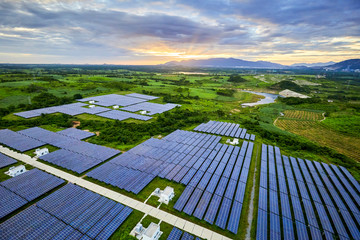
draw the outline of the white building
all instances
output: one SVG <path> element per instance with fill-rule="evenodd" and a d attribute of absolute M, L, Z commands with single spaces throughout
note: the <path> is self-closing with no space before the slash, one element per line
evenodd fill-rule
<path fill-rule="evenodd" d="M 160 231 L 160 227 L 159 225 L 152 222 L 146 229 L 143 227 L 141 223 L 138 223 L 134 229 L 133 232 L 135 237 L 140 240 L 158 240 L 162 234 L 163 232 Z"/>
<path fill-rule="evenodd" d="M 114 109 L 119 109 L 119 106 L 118 105 L 114 105 L 113 108 Z"/>
<path fill-rule="evenodd" d="M 94 105 L 89 105 L 89 108 L 94 108 L 96 106 Z"/>
<path fill-rule="evenodd" d="M 90 100 L 89 103 L 90 104 L 94 104 L 96 102 L 94 100 Z"/>
<path fill-rule="evenodd" d="M 8 171 L 4 173 L 12 177 L 15 177 L 21 174 L 26 172 L 27 171 L 24 165 L 20 165 L 18 166 L 14 166 L 9 168 L 9 171 Z"/>
<path fill-rule="evenodd" d="M 232 142 L 231 139 L 227 139 L 226 143 L 233 145 L 238 145 L 239 144 L 239 140 L 240 139 L 234 138 Z"/>
<path fill-rule="evenodd" d="M 144 110 L 139 112 L 141 113 L 139 114 L 143 114 L 144 115 L 148 113 L 148 112 Z"/>
<path fill-rule="evenodd" d="M 174 190 L 172 187 L 167 186 L 164 190 L 160 190 L 158 187 L 154 192 L 154 196 L 155 195 L 159 197 L 159 199 L 158 201 L 162 203 L 168 204 L 175 195 Z"/>
<path fill-rule="evenodd" d="M 48 148 L 43 148 L 41 149 L 39 148 L 35 150 L 36 157 L 40 157 L 45 155 L 49 153 L 49 152 Z"/>

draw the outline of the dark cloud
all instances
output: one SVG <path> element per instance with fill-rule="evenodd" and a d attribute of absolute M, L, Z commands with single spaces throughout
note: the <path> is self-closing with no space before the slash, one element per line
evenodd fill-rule
<path fill-rule="evenodd" d="M 198 52 L 225 54 L 246 54 L 250 57 L 274 53 L 295 54 L 297 50 L 308 51 L 354 51 L 345 37 L 360 37 L 360 29 L 358 25 L 360 21 L 360 0 L 319 0 L 315 1 L 305 0 L 242 0 L 235 1 L 217 0 L 198 1 L 180 0 L 155 1 L 151 0 L 96 1 L 62 1 L 50 0 L 18 1 L 2 0 L 0 4 L 0 53 L 5 52 L 60 55 L 65 56 L 97 56 L 106 62 L 106 57 L 147 55 L 134 50 L 143 49 L 158 42 L 181 52 L 185 49 L 202 49 Z M 341 40 L 332 41 L 335 37 Z"/>

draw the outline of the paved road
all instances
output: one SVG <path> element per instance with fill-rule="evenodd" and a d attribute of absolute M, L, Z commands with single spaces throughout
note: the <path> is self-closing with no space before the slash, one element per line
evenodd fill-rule
<path fill-rule="evenodd" d="M 25 163 L 52 174 L 70 182 L 78 185 L 92 191 L 135 209 L 159 219 L 178 228 L 197 236 L 205 239 L 214 240 L 230 240 L 230 238 L 224 236 L 198 225 L 156 208 L 134 199 L 103 187 L 96 184 L 70 174 L 63 171 L 40 162 L 36 161 L 36 159 L 24 154 L 18 153 L 0 145 L 0 152 L 19 160 Z"/>

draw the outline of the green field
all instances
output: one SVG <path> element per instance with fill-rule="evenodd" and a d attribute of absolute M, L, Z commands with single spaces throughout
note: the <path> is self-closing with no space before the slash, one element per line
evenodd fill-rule
<path fill-rule="evenodd" d="M 0 67 L 0 129 L 7 128 L 16 131 L 37 126 L 56 132 L 78 123 L 78 129 L 88 130 L 97 134 L 85 141 L 117 149 L 125 152 L 152 137 L 161 138 L 178 129 L 191 130 L 200 124 L 211 120 L 224 121 L 238 124 L 256 136 L 254 152 L 250 167 L 239 230 L 237 235 L 174 209 L 174 205 L 186 186 L 157 177 L 137 195 L 90 178 L 83 174 L 76 174 L 68 170 L 53 166 L 143 202 L 158 187 L 172 186 L 175 190 L 175 199 L 168 205 L 160 205 L 161 209 L 234 239 L 245 239 L 248 226 L 248 216 L 253 216 L 250 234 L 253 240 L 255 236 L 259 186 L 260 152 L 262 143 L 279 147 L 284 155 L 330 163 L 346 167 L 359 182 L 360 178 L 360 73 L 327 73 L 312 71 L 280 70 L 276 72 L 267 70 L 223 69 L 201 69 L 206 75 L 177 74 L 175 70 L 146 67 L 93 66 L 74 68 L 69 66 L 33 68 L 19 66 L 19 69 Z M 158 96 L 160 98 L 149 102 L 164 104 L 169 103 L 181 104 L 180 107 L 161 114 L 156 114 L 149 122 L 131 119 L 120 122 L 89 114 L 73 116 L 58 113 L 26 119 L 13 115 L 17 112 L 77 102 L 77 98 L 115 93 L 126 94 L 133 92 Z M 285 89 L 289 89 L 310 96 L 310 99 L 278 98 L 275 103 L 248 108 L 242 108 L 241 103 L 257 102 L 261 96 L 241 91 L 249 90 L 276 94 Z M 140 211 L 135 211 L 114 234 L 111 239 L 131 239 L 128 234 L 143 215 Z M 163 222 L 161 226 L 164 235 L 160 238 L 165 240 L 173 227 Z M 0 182 L 9 179 L 4 173 L 9 167 L 0 169 Z M 151 197 L 147 203 L 153 206 L 158 206 L 157 197 Z M 143 221 L 144 226 L 157 219 L 147 216 Z M 252 202 L 250 194 L 254 188 L 255 197 Z M 48 145 L 49 151 L 56 151 L 55 147 Z M 25 153 L 33 157 L 33 149 Z M 231 80 L 234 76 L 239 78 L 238 82 Z M 251 203 L 254 207 L 253 212 L 249 208 Z M 187 72 L 195 69 L 180 69 Z M 226 142 L 225 136 L 221 142 Z"/>

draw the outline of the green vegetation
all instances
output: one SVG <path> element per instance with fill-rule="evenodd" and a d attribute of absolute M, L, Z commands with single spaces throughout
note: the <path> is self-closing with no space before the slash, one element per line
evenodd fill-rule
<path fill-rule="evenodd" d="M 168 69 L 148 67 L 92 66 L 41 66 L 37 68 L 25 66 L 11 67 L 3 66 L 0 70 L 0 129 L 7 128 L 16 131 L 37 126 L 53 131 L 58 131 L 71 126 L 76 122 L 79 128 L 88 130 L 98 135 L 85 140 L 125 151 L 152 137 L 160 138 L 178 129 L 191 130 L 196 126 L 209 120 L 217 120 L 238 123 L 256 136 L 253 160 L 250 166 L 249 179 L 256 176 L 255 189 L 254 218 L 250 236 L 255 237 L 260 162 L 259 157 L 260 144 L 265 143 L 280 147 L 284 155 L 342 165 L 350 170 L 356 179 L 360 181 L 360 95 L 360 73 L 344 73 L 322 72 L 315 70 L 287 70 L 201 69 L 204 75 L 180 74 L 175 71 L 196 71 L 188 68 Z M 161 103 L 174 103 L 183 105 L 166 113 L 154 115 L 152 120 L 146 122 L 132 119 L 121 122 L 87 114 L 72 116 L 61 114 L 45 115 L 30 119 L 19 118 L 14 113 L 39 108 L 71 103 L 80 98 L 113 93 L 126 94 L 133 92 L 158 96 L 160 98 L 150 102 Z M 140 201 L 145 201 L 156 187 L 172 186 L 175 190 L 175 199 L 168 205 L 161 204 L 161 209 L 232 238 L 239 239 L 245 238 L 251 191 L 254 182 L 248 181 L 239 231 L 237 236 L 172 208 L 186 186 L 156 177 L 143 191 L 136 195 L 84 176 L 86 179 Z M 257 95 L 241 91 L 245 89 L 257 92 L 278 93 L 286 88 L 312 97 L 307 99 L 293 98 L 279 98 L 275 103 L 251 108 L 242 108 L 240 104 L 259 100 Z M 132 239 L 128 234 L 144 214 L 134 211 L 121 227 L 113 234 L 112 239 Z M 161 239 L 165 239 L 173 227 L 161 222 L 161 228 L 164 233 Z M 148 205 L 158 206 L 157 197 L 150 197 Z M 143 220 L 144 226 L 154 219 L 148 216 Z M 7 178 L 2 173 L 0 181 Z M 57 150 L 48 145 L 51 151 Z M 31 150 L 27 154 L 32 155 Z M 8 167 L 0 170 L 5 171 Z"/>

